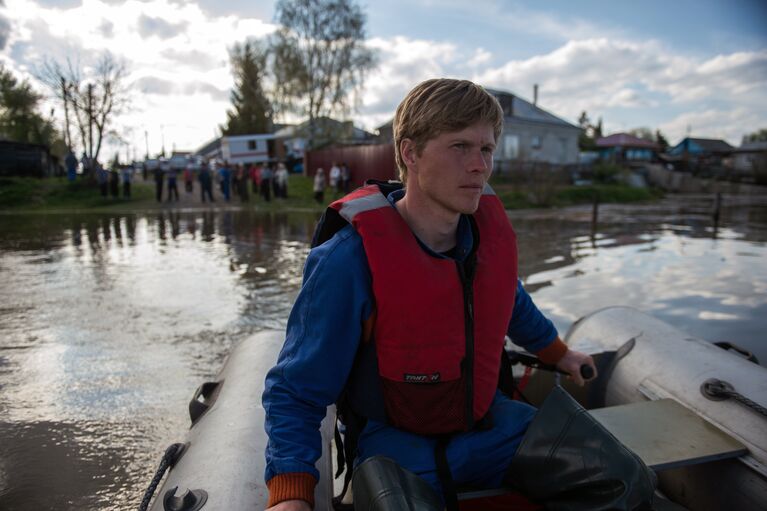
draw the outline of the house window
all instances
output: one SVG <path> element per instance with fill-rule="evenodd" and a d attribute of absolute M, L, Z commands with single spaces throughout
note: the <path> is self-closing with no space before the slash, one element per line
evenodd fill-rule
<path fill-rule="evenodd" d="M 531 147 L 537 149 L 541 148 L 542 144 L 541 137 L 538 135 L 533 135 L 531 141 Z"/>
<path fill-rule="evenodd" d="M 248 150 L 252 151 L 256 150 L 257 146 L 257 142 L 254 140 L 248 140 L 247 142 Z"/>
<path fill-rule="evenodd" d="M 508 134 L 503 136 L 502 155 L 504 160 L 509 160 L 518 158 L 519 154 L 519 138 L 515 135 L 510 135 Z"/>

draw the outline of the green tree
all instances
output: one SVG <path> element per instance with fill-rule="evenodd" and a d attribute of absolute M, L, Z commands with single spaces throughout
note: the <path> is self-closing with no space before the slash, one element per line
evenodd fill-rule
<path fill-rule="evenodd" d="M 666 151 L 670 145 L 668 141 L 658 128 L 656 129 L 655 136 L 655 142 L 659 147 L 661 151 Z"/>
<path fill-rule="evenodd" d="M 593 128 L 593 136 L 595 140 L 603 137 L 603 122 L 601 117 L 600 116 L 597 123 Z"/>
<path fill-rule="evenodd" d="M 43 117 L 38 111 L 41 96 L 33 90 L 30 84 L 27 80 L 20 81 L 0 62 L 0 135 L 4 136 L 13 141 L 41 144 L 51 147 L 54 143 L 57 135 L 52 121 Z"/>
<path fill-rule="evenodd" d="M 742 139 L 742 143 L 756 142 L 767 141 L 767 129 L 764 128 L 749 134 L 744 135 Z"/>
<path fill-rule="evenodd" d="M 651 129 L 647 127 L 640 127 L 638 128 L 631 129 L 628 133 L 638 138 L 652 142 L 655 142 L 655 137 Z"/>
<path fill-rule="evenodd" d="M 309 123 L 308 144 L 313 145 L 317 127 L 316 120 L 322 116 L 341 115 L 345 117 L 356 103 L 367 72 L 374 66 L 375 58 L 373 52 L 365 46 L 365 17 L 360 7 L 352 0 L 279 0 L 276 6 L 275 17 L 280 26 L 271 41 L 272 67 L 276 105 L 282 111 L 291 111 L 308 117 Z"/>
<path fill-rule="evenodd" d="M 232 108 L 227 113 L 227 124 L 221 128 L 223 135 L 238 135 L 254 133 L 266 133 L 272 130 L 273 107 L 265 93 L 263 84 L 267 73 L 267 50 L 258 40 L 249 40 L 242 44 L 236 43 L 230 51 L 230 60 L 235 81 L 235 87 L 231 93 Z"/>
<path fill-rule="evenodd" d="M 603 136 L 602 131 L 602 120 L 600 116 L 597 125 L 593 125 L 586 111 L 583 111 L 578 120 L 579 125 L 582 130 L 579 136 L 579 148 L 583 151 L 592 151 L 597 150 L 596 141 Z"/>

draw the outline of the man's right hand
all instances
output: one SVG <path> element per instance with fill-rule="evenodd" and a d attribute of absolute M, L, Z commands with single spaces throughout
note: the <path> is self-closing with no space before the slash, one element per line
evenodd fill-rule
<path fill-rule="evenodd" d="M 266 511 L 312 511 L 309 503 L 303 500 L 288 500 L 279 503 L 274 506 L 267 509 Z"/>

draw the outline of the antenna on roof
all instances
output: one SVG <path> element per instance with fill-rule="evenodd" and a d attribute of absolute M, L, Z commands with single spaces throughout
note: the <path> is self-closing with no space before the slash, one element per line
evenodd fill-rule
<path fill-rule="evenodd" d="M 538 89 L 539 87 L 537 83 L 535 85 L 534 83 L 533 98 L 533 105 L 536 106 L 537 106 L 538 94 Z"/>

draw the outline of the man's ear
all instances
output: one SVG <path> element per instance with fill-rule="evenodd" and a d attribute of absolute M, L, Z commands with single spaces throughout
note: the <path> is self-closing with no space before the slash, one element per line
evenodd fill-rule
<path fill-rule="evenodd" d="M 400 145 L 399 149 L 403 161 L 410 171 L 416 164 L 416 146 L 414 141 L 408 138 L 405 138 L 400 141 Z"/>

